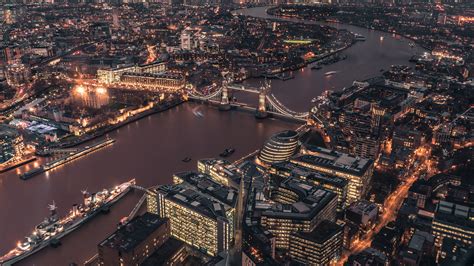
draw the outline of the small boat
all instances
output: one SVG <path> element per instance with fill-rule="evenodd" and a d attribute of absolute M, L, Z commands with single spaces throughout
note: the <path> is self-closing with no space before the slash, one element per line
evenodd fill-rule
<path fill-rule="evenodd" d="M 366 41 L 366 37 L 360 34 L 354 34 L 356 42 L 357 41 Z"/>
<path fill-rule="evenodd" d="M 227 157 L 234 153 L 235 151 L 235 149 L 233 148 L 227 148 L 223 151 L 225 152 L 220 153 L 219 156 L 223 157 Z"/>
<path fill-rule="evenodd" d="M 331 76 L 337 73 L 339 71 L 330 71 L 323 74 L 326 76 Z"/>
<path fill-rule="evenodd" d="M 313 70 L 318 70 L 322 69 L 322 66 L 318 65 L 315 65 L 310 68 Z"/>
<path fill-rule="evenodd" d="M 203 113 L 200 111 L 193 111 L 193 114 L 197 117 L 204 117 Z"/>
<path fill-rule="evenodd" d="M 186 157 L 181 161 L 184 162 L 190 162 L 191 160 L 191 158 L 190 157 Z"/>

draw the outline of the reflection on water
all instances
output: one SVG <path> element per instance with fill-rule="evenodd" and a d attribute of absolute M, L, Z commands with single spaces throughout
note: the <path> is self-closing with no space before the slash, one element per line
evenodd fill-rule
<path fill-rule="evenodd" d="M 133 177 L 137 179 L 138 184 L 146 187 L 170 182 L 172 173 L 195 168 L 196 159 L 216 156 L 227 147 L 236 147 L 236 151 L 230 159 L 235 159 L 259 148 L 267 137 L 277 131 L 289 128 L 296 128 L 295 124 L 272 119 L 256 120 L 252 114 L 237 112 L 220 112 L 212 108 L 190 104 L 185 104 L 168 111 L 148 117 L 109 134 L 109 137 L 116 139 L 116 143 L 108 148 L 97 151 L 79 160 L 74 161 L 54 171 L 45 173 L 27 181 L 20 180 L 17 175 L 33 165 L 28 165 L 16 170 L 0 175 L 0 254 L 11 248 L 48 214 L 46 206 L 54 200 L 61 216 L 73 204 L 81 201 L 80 189 L 95 191 L 113 186 Z M 366 42 L 360 42 L 343 52 L 348 58 L 317 71 L 307 68 L 301 71 L 294 71 L 295 78 L 286 81 L 272 80 L 272 91 L 279 100 L 290 108 L 299 111 L 309 110 L 311 99 L 329 89 L 339 90 L 350 85 L 357 79 L 365 79 L 379 74 L 380 68 L 388 69 L 391 64 L 407 64 L 409 57 L 419 49 L 411 49 L 404 39 L 388 34 L 340 24 L 332 24 L 339 28 L 344 28 L 367 37 Z M 119 220 L 128 214 L 140 196 L 139 192 L 126 197 L 113 208 L 109 215 L 99 216 L 62 240 L 63 245 L 56 249 L 49 248 L 22 262 L 23 265 L 66 265 L 71 262 L 81 263 L 94 254 L 97 243 L 113 231 Z M 257 102 L 255 95 L 246 95 L 242 93 L 233 93 L 240 100 L 255 106 Z M 257 16 L 268 17 L 262 7 L 241 11 Z M 259 85 L 262 80 L 255 79 L 244 82 L 254 86 Z M 180 160 L 186 157 L 194 158 L 191 163 L 185 163 Z M 328 77 L 323 74 L 330 71 L 340 71 L 336 74 Z M 196 115 L 192 112 L 197 106 L 201 115 Z M 43 163 L 42 159 L 35 163 Z"/>
<path fill-rule="evenodd" d="M 179 106 L 171 110 L 151 116 L 109 134 L 109 137 L 116 139 L 116 143 L 58 168 L 35 177 L 27 181 L 20 180 L 17 175 L 32 167 L 33 163 L 15 171 L 2 174 L 0 186 L 0 253 L 10 250 L 18 241 L 31 232 L 32 228 L 43 220 L 48 214 L 47 205 L 54 200 L 58 206 L 59 215 L 64 215 L 71 205 L 81 201 L 81 190 L 96 191 L 119 184 L 133 177 L 137 179 L 137 183 L 145 187 L 171 182 L 171 174 L 180 171 L 196 169 L 196 159 L 217 156 L 227 147 L 236 147 L 236 151 L 229 160 L 235 159 L 259 148 L 267 137 L 277 131 L 289 128 L 297 128 L 296 124 L 274 120 L 256 120 L 252 114 L 240 112 L 221 112 L 216 109 L 189 103 Z M 38 265 L 66 265 L 71 262 L 82 262 L 94 253 L 97 243 L 111 233 L 121 218 L 127 215 L 138 200 L 140 193 L 134 193 L 112 208 L 112 214 L 96 218 L 82 228 L 60 241 L 64 244 L 57 249 L 49 248 L 24 261 L 24 265 L 30 265 L 34 262 Z M 193 113 L 194 109 L 198 110 L 205 118 L 196 117 Z M 195 159 L 189 163 L 180 161 L 186 157 Z"/>
<path fill-rule="evenodd" d="M 272 93 L 284 104 L 291 109 L 302 112 L 310 109 L 310 100 L 316 96 L 327 90 L 340 90 L 351 85 L 354 80 L 361 80 L 380 75 L 380 69 L 389 69 L 390 65 L 403 64 L 411 64 L 408 61 L 412 55 L 423 51 L 422 48 L 411 48 L 408 41 L 397 35 L 370 30 L 349 25 L 331 23 L 307 22 L 308 23 L 329 25 L 341 29 L 346 29 L 352 32 L 360 34 L 366 37 L 366 41 L 356 43 L 350 48 L 342 52 L 348 58 L 324 67 L 320 70 L 312 70 L 307 66 L 304 72 L 296 71 L 294 73 L 295 78 L 286 81 L 276 80 L 272 80 Z M 240 14 L 268 18 L 276 18 L 265 13 L 265 7 L 247 9 L 236 11 Z M 339 71 L 342 72 L 329 78 L 323 74 L 330 71 Z M 260 83 L 262 79 L 253 79 L 245 82 L 247 84 L 256 85 Z M 289 19 L 292 21 L 300 21 L 296 19 Z"/>

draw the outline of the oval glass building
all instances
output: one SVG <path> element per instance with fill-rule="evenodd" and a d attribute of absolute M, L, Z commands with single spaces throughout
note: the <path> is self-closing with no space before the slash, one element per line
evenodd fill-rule
<path fill-rule="evenodd" d="M 297 131 L 291 130 L 286 130 L 281 132 L 277 133 L 270 137 L 270 139 L 266 141 L 263 147 L 258 156 L 259 161 L 264 164 L 271 164 L 288 160 L 296 151 L 298 147 L 298 139 L 299 135 Z"/>

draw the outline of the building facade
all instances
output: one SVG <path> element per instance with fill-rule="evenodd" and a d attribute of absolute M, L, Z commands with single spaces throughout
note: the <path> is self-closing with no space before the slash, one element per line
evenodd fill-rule
<path fill-rule="evenodd" d="M 469 246 L 473 244 L 474 236 L 474 213 L 472 208 L 466 206 L 445 201 L 440 201 L 437 206 L 432 225 L 432 233 L 436 238 L 436 245 L 440 247 L 444 238 L 449 238 L 460 242 Z"/>
<path fill-rule="evenodd" d="M 342 251 L 343 235 L 343 227 L 333 222 L 324 219 L 311 233 L 300 232 L 292 233 L 290 237 L 290 241 L 289 254 L 292 260 L 305 265 L 328 265 L 335 260 L 340 257 Z"/>
<path fill-rule="evenodd" d="M 349 204 L 362 198 L 367 194 L 373 171 L 373 161 L 374 160 L 356 157 L 343 153 L 323 148 L 316 148 L 312 151 L 312 155 L 304 155 L 291 159 L 291 162 L 298 165 L 324 173 L 347 179 L 349 183 L 348 186 L 348 191 L 347 198 Z"/>
<path fill-rule="evenodd" d="M 288 160 L 296 151 L 298 147 L 298 139 L 299 135 L 296 131 L 288 130 L 277 133 L 270 137 L 270 139 L 266 141 L 264 145 L 257 158 L 261 163 L 269 165 L 271 164 Z"/>
<path fill-rule="evenodd" d="M 209 189 L 209 194 L 202 192 L 198 187 L 207 188 L 211 187 L 210 179 L 204 177 L 193 185 L 182 180 L 182 183 L 175 185 L 163 185 L 155 189 L 155 195 L 148 195 L 147 202 L 147 211 L 157 214 L 161 217 L 170 219 L 171 229 L 171 235 L 176 238 L 214 257 L 221 252 L 229 250 L 234 240 L 234 224 L 235 206 L 231 206 L 225 202 L 228 197 L 235 205 L 237 193 L 226 193 L 224 197 L 224 190 L 215 188 L 215 194 Z M 187 177 L 189 178 L 198 177 L 198 175 Z M 186 178 L 183 173 L 183 180 Z M 209 186 L 204 187 L 204 183 Z M 218 200 L 219 196 L 222 200 Z"/>
<path fill-rule="evenodd" d="M 98 259 L 99 265 L 109 266 L 124 265 L 139 265 L 143 262 L 163 244 L 169 239 L 171 233 L 169 220 L 160 218 L 157 214 L 145 213 L 144 215 L 136 217 L 128 223 L 117 230 L 98 245 Z"/>
<path fill-rule="evenodd" d="M 2 132 L 0 134 L 0 166 L 24 155 L 24 151 L 25 147 L 23 139 L 23 136 L 19 134 L 12 129 L 8 128 L 2 128 Z"/>
<path fill-rule="evenodd" d="M 261 226 L 273 234 L 276 240 L 276 247 L 280 249 L 288 249 L 290 236 L 292 232 L 311 232 L 318 224 L 324 220 L 335 221 L 336 215 L 337 198 L 335 193 L 331 192 L 320 187 L 316 187 L 298 180 L 290 178 L 281 183 L 272 193 L 271 198 L 276 204 L 262 206 L 261 218 L 260 222 Z"/>

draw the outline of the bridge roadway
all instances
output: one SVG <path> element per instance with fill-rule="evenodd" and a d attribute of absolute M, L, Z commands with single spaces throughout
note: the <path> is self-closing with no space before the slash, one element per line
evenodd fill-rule
<path fill-rule="evenodd" d="M 228 89 L 230 89 L 234 91 L 241 91 L 253 93 L 257 94 L 261 92 L 260 91 L 258 88 L 246 87 L 242 85 L 239 85 L 233 84 L 228 86 Z"/>
<path fill-rule="evenodd" d="M 293 122 L 301 123 L 305 123 L 308 121 L 304 118 L 294 117 L 283 114 L 277 112 L 269 111 L 265 111 L 273 117 L 284 119 Z M 245 103 L 234 102 L 230 102 L 229 105 L 234 109 L 251 112 L 254 113 L 257 111 L 257 107 L 252 107 Z M 188 98 L 197 102 L 206 102 L 216 106 L 220 106 L 221 102 L 216 100 L 208 100 L 196 99 L 192 97 Z"/>
<path fill-rule="evenodd" d="M 257 117 L 263 118 L 270 114 L 275 117 L 289 119 L 290 121 L 305 122 L 309 116 L 309 112 L 303 113 L 296 112 L 289 109 L 278 100 L 274 95 L 269 93 L 271 88 L 270 83 L 266 82 L 261 88 L 254 88 L 241 85 L 231 84 L 229 80 L 225 80 L 224 84 L 217 90 L 207 95 L 204 95 L 197 91 L 193 90 L 189 90 L 188 93 L 189 99 L 195 100 L 199 102 L 206 102 L 218 105 L 221 110 L 228 110 L 232 108 L 237 108 L 241 110 L 254 111 Z M 254 108 L 247 105 L 247 104 L 229 101 L 229 91 L 240 91 L 258 94 L 258 107 Z"/>

